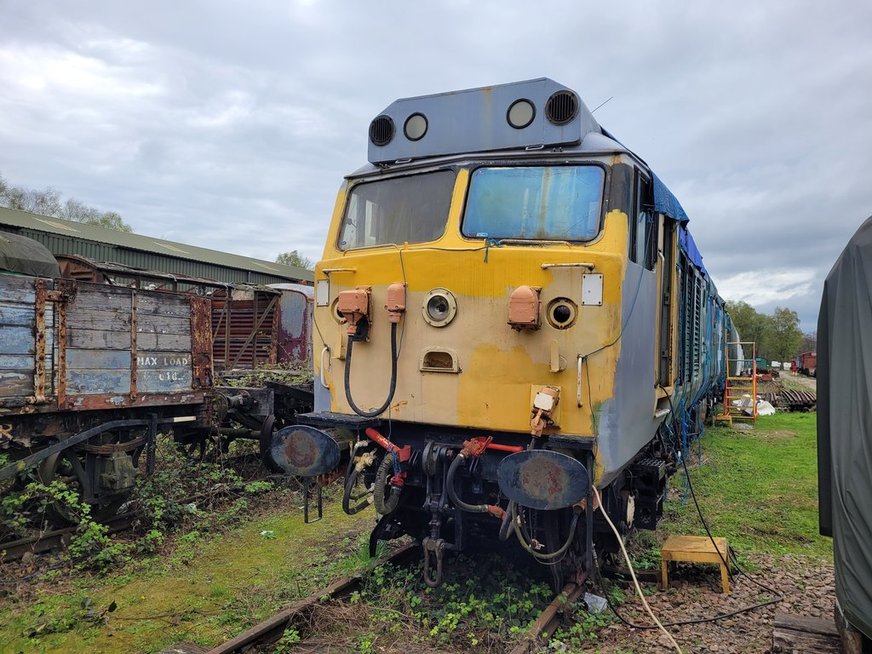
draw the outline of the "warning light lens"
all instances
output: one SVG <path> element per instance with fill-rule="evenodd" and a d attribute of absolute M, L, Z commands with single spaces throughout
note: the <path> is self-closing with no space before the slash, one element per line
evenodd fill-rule
<path fill-rule="evenodd" d="M 412 141 L 420 140 L 426 134 L 428 127 L 428 122 L 426 117 L 423 114 L 417 113 L 408 117 L 404 125 L 404 132 L 407 138 Z"/>
<path fill-rule="evenodd" d="M 513 128 L 522 129 L 531 124 L 535 116 L 535 106 L 528 100 L 524 99 L 520 99 L 511 104 L 507 112 L 507 121 Z"/>

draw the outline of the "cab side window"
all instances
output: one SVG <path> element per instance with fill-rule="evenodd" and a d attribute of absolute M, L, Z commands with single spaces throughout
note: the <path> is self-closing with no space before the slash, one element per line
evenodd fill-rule
<path fill-rule="evenodd" d="M 634 187 L 634 201 L 632 213 L 630 217 L 629 242 L 629 260 L 644 266 L 647 270 L 654 270 L 656 264 L 658 243 L 657 224 L 653 208 L 653 193 L 651 181 L 641 171 L 637 170 Z"/>

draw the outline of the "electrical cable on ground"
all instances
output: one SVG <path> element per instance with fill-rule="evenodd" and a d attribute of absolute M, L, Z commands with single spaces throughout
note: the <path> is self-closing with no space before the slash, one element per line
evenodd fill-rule
<path fill-rule="evenodd" d="M 696 618 L 665 623 L 661 626 L 665 627 L 684 626 L 714 622 L 739 615 L 783 601 L 784 595 L 757 580 L 740 567 L 733 548 L 729 548 L 728 556 L 738 573 L 743 575 L 760 588 L 776 596 L 775 598 L 729 612 L 706 618 Z M 733 577 L 729 564 L 716 545 L 712 534 L 705 519 L 696 497 L 685 458 L 680 452 L 675 452 L 681 459 L 691 496 L 701 522 L 708 536 L 732 579 Z M 598 583 L 610 609 L 619 620 L 628 627 L 641 630 L 652 630 L 660 628 L 659 626 L 636 624 L 624 618 L 617 610 L 609 598 L 603 583 L 598 563 L 596 569 Z M 674 413 L 671 397 L 667 394 L 671 409 Z M 603 509 L 603 516 L 607 515 Z"/>
<path fill-rule="evenodd" d="M 622 538 L 619 533 L 602 504 L 601 497 L 596 486 L 592 486 L 596 500 L 596 504 L 617 539 L 626 563 L 630 572 L 636 591 L 642 603 L 648 614 L 657 626 L 665 635 L 678 654 L 683 654 L 682 650 L 671 634 L 657 618 L 654 614 L 645 598 L 636 576 L 631 562 Z"/>
<path fill-rule="evenodd" d="M 689 490 L 701 523 L 705 530 L 722 563 L 726 566 L 728 574 L 732 580 L 733 577 L 729 563 L 725 558 L 718 548 L 696 497 L 685 456 L 679 452 L 675 452 L 681 460 Z M 747 610 L 751 610 L 774 603 L 782 601 L 785 596 L 753 578 L 739 566 L 737 558 L 732 548 L 729 548 L 727 555 L 738 572 L 744 575 L 757 586 L 776 596 L 777 599 L 757 604 L 747 608 Z M 666 396 L 670 404 L 670 408 L 674 416 L 674 409 L 671 397 L 667 394 Z"/>

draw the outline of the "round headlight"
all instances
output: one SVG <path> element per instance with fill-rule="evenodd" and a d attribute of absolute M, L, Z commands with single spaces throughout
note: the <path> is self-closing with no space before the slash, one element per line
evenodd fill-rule
<path fill-rule="evenodd" d="M 546 310 L 546 316 L 548 321 L 551 326 L 557 329 L 565 329 L 572 326 L 576 321 L 578 313 L 577 306 L 573 301 L 567 298 L 556 298 L 550 302 Z"/>
<path fill-rule="evenodd" d="M 426 322 L 435 327 L 443 327 L 450 323 L 456 315 L 457 308 L 456 301 L 453 295 L 450 291 L 441 288 L 430 291 L 425 298 L 422 310 L 423 316 Z"/>
<path fill-rule="evenodd" d="M 407 138 L 412 141 L 420 140 L 426 134 L 428 127 L 428 123 L 427 119 L 423 114 L 415 113 L 408 117 L 404 125 L 404 132 Z"/>
<path fill-rule="evenodd" d="M 507 120 L 510 125 L 517 129 L 522 129 L 531 124 L 535 116 L 535 107 L 528 99 L 519 99 L 511 104 L 507 112 Z"/>

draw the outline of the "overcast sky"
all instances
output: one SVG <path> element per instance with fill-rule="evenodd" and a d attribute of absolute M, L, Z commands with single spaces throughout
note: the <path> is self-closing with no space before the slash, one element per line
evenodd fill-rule
<path fill-rule="evenodd" d="M 591 108 L 612 97 L 595 115 L 602 125 L 644 158 L 682 201 L 706 264 L 724 298 L 743 299 L 767 313 L 778 304 L 798 311 L 805 329 L 814 329 L 823 278 L 854 231 L 872 210 L 872 2 L 759 2 L 532 2 L 457 0 L 443 2 L 158 0 L 148 2 L 0 0 L 0 173 L 12 184 L 57 190 L 102 209 L 119 211 L 135 232 L 271 260 L 280 252 L 295 249 L 318 260 L 341 176 L 365 164 L 368 122 L 396 98 L 547 76 L 576 90 Z"/>

